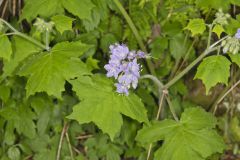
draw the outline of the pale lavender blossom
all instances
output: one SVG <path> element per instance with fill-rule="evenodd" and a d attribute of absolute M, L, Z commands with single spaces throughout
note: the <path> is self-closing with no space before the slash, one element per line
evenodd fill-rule
<path fill-rule="evenodd" d="M 129 90 L 128 86 L 126 86 L 120 83 L 116 83 L 115 85 L 117 89 L 117 92 L 120 93 L 127 95 L 129 95 L 129 93 L 128 88 Z"/>
<path fill-rule="evenodd" d="M 121 44 L 114 44 L 116 45 L 111 45 L 110 47 L 110 51 L 112 54 L 113 55 L 117 57 L 115 58 L 119 58 L 117 59 L 122 60 L 126 58 L 129 52 L 129 48 L 125 45 L 124 44 L 120 45 Z"/>
<path fill-rule="evenodd" d="M 131 60 L 135 58 L 137 56 L 136 51 L 130 51 L 128 55 L 128 59 Z"/>
<path fill-rule="evenodd" d="M 115 77 L 113 78 L 117 79 L 118 75 L 121 71 L 119 67 L 114 65 L 108 64 L 103 67 L 107 70 L 107 77 Z"/>
<path fill-rule="evenodd" d="M 127 71 L 125 72 L 131 72 L 129 73 L 133 74 L 138 77 L 140 76 L 139 71 L 140 73 L 140 67 L 138 63 L 137 64 L 137 59 L 132 60 L 134 61 L 128 63 Z"/>
<path fill-rule="evenodd" d="M 146 58 L 146 54 L 142 51 L 138 51 L 137 53 L 137 57 L 142 58 Z"/>
<path fill-rule="evenodd" d="M 236 35 L 235 33 L 235 38 L 240 39 L 240 27 L 237 31 Z"/>
<path fill-rule="evenodd" d="M 137 88 L 138 80 L 140 76 L 140 66 L 137 62 L 137 58 L 144 58 L 146 57 L 144 52 L 140 51 L 130 51 L 126 45 L 122 44 L 113 44 L 115 45 L 110 45 L 110 53 L 111 53 L 110 57 L 109 64 L 107 64 L 103 67 L 107 70 L 107 77 L 113 77 L 119 81 L 115 84 L 118 93 L 124 94 L 127 95 L 129 94 L 129 90 L 132 86 L 135 90 Z"/>

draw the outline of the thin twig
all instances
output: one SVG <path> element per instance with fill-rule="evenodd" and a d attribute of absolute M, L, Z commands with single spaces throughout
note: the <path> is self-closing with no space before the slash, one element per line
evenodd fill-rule
<path fill-rule="evenodd" d="M 80 152 L 77 148 L 73 147 L 73 149 L 76 153 L 81 154 L 81 150 Z"/>
<path fill-rule="evenodd" d="M 74 157 L 72 149 L 72 145 L 71 145 L 68 133 L 67 131 L 66 134 L 65 133 L 67 141 L 69 150 L 70 152 L 71 159 L 74 160 Z"/>
<path fill-rule="evenodd" d="M 151 154 L 152 146 L 152 142 L 149 146 L 148 150 L 147 159 L 148 160 L 149 160 Z"/>
<path fill-rule="evenodd" d="M 94 135 L 82 135 L 75 138 L 79 140 L 90 138 Z"/>
<path fill-rule="evenodd" d="M 13 16 L 16 16 L 16 0 L 13 0 L 13 4 L 12 7 L 13 5 L 12 11 L 13 9 Z"/>
<path fill-rule="evenodd" d="M 161 95 L 160 94 L 159 104 L 158 111 L 156 117 L 156 119 L 154 120 L 158 120 L 159 119 L 163 104 L 163 101 L 166 94 L 167 93 L 166 90 L 162 90 L 162 93 L 160 93 Z M 151 156 L 152 144 L 152 142 L 149 146 L 148 150 L 147 159 L 148 160 L 149 160 L 150 156 Z"/>
<path fill-rule="evenodd" d="M 68 123 L 65 123 L 61 133 L 61 137 L 60 138 L 58 147 L 56 160 L 60 160 L 61 150 L 63 142 L 64 136 L 67 131 L 69 126 L 68 127 Z"/>
<path fill-rule="evenodd" d="M 179 121 L 179 120 L 174 109 L 170 99 L 169 96 L 166 96 L 166 99 L 168 103 L 170 111 L 172 114 L 175 120 L 175 121 Z"/>
<path fill-rule="evenodd" d="M 227 91 L 221 98 L 220 96 L 220 98 L 217 102 L 215 106 L 214 105 L 214 109 L 213 114 L 215 114 L 217 110 L 218 106 L 218 105 L 230 92 L 236 87 L 240 84 L 240 80 L 239 80 L 228 90 Z"/>
<path fill-rule="evenodd" d="M 10 0 L 7 0 L 3 8 L 2 14 L 1 16 L 3 19 L 5 14 L 9 1 Z"/>

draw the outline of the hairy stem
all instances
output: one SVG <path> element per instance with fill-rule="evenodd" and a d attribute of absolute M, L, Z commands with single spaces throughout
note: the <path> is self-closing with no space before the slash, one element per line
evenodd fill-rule
<path fill-rule="evenodd" d="M 212 52 L 218 49 L 218 47 L 214 47 L 218 44 L 227 38 L 229 36 L 225 36 L 227 37 L 224 37 L 213 44 L 204 51 L 203 54 L 202 54 L 196 59 L 188 66 L 176 76 L 165 85 L 164 88 L 168 89 L 170 87 L 185 75 L 190 70 L 198 63 L 207 55 Z"/>
<path fill-rule="evenodd" d="M 144 75 L 139 78 L 142 79 L 151 79 L 158 87 L 158 89 L 162 89 L 164 85 L 163 84 L 159 79 L 152 75 L 147 75 L 149 74 L 145 75 Z"/>
<path fill-rule="evenodd" d="M 208 52 L 205 52 L 202 54 L 196 59 L 187 67 L 176 76 L 165 85 L 164 88 L 168 88 L 170 87 L 180 79 L 187 73 L 198 63 L 207 55 L 206 53 Z"/>
<path fill-rule="evenodd" d="M 4 19 L 0 18 L 0 21 L 7 25 L 7 27 L 13 31 L 14 32 L 10 34 L 13 35 L 17 35 L 29 41 L 43 49 L 48 50 L 45 45 L 44 45 L 38 41 L 29 36 L 26 35 L 20 32 L 13 27 L 11 26 L 13 25 L 11 25 L 6 21 Z"/>
<path fill-rule="evenodd" d="M 142 51 L 147 52 L 146 48 L 140 35 L 137 29 L 132 20 L 122 5 L 119 1 L 120 0 L 113 0 L 116 5 L 120 11 L 127 22 L 130 28 L 135 36 L 138 43 Z M 150 59 L 147 59 L 146 61 L 150 72 L 152 75 L 156 75 L 153 64 L 152 63 Z"/>

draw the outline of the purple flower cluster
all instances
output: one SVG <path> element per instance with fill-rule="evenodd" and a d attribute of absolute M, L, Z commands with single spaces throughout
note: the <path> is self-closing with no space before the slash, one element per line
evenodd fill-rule
<path fill-rule="evenodd" d="M 104 66 L 104 67 L 107 71 L 107 77 L 113 77 L 119 81 L 115 84 L 118 93 L 122 93 L 126 95 L 130 94 L 129 93 L 128 89 L 129 90 L 131 86 L 135 89 L 136 89 L 140 75 L 140 66 L 137 62 L 138 57 L 139 58 L 144 58 L 146 57 L 144 52 L 140 51 L 130 51 L 128 47 L 126 45 L 122 44 L 113 44 L 115 45 L 110 45 L 110 54 L 111 52 L 109 63 Z"/>
<path fill-rule="evenodd" d="M 237 31 L 236 35 L 235 33 L 235 38 L 240 39 L 240 27 Z"/>

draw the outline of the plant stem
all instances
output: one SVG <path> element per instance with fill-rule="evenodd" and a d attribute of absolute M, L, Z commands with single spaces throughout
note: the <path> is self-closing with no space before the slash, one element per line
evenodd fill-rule
<path fill-rule="evenodd" d="M 152 147 L 152 142 L 149 146 L 148 150 L 147 159 L 147 160 L 151 159 L 150 158 Z"/>
<path fill-rule="evenodd" d="M 150 79 L 157 85 L 159 89 L 162 89 L 164 85 L 163 84 L 160 80 L 158 80 L 155 76 L 147 74 L 148 75 L 144 75 L 139 78 L 142 79 Z"/>
<path fill-rule="evenodd" d="M 67 132 L 69 125 L 68 127 L 68 123 L 65 123 L 62 130 L 59 142 L 57 153 L 56 160 L 60 160 L 61 151 L 63 140 L 66 132 Z"/>
<path fill-rule="evenodd" d="M 179 121 L 179 120 L 174 109 L 170 99 L 169 96 L 166 96 L 166 99 L 168 103 L 170 111 L 172 114 L 175 120 L 175 121 Z"/>
<path fill-rule="evenodd" d="M 72 149 L 72 145 L 71 145 L 69 137 L 68 132 L 66 132 L 66 137 L 68 145 L 69 150 L 70 152 L 71 160 L 74 160 L 74 157 Z"/>
<path fill-rule="evenodd" d="M 188 58 L 191 52 L 191 50 L 196 42 L 198 40 L 195 38 L 192 43 L 187 52 L 183 59 L 183 60 L 180 65 L 177 71 L 175 72 L 177 73 L 179 69 L 180 71 L 183 66 L 185 62 Z"/>
<path fill-rule="evenodd" d="M 164 86 L 164 88 L 168 88 L 170 87 L 180 79 L 190 70 L 198 63 L 208 54 L 204 53 L 202 54 L 196 59 L 187 67 L 181 72 L 171 80 Z"/>
<path fill-rule="evenodd" d="M 34 39 L 33 38 L 26 35 L 20 32 L 16 32 L 16 36 L 17 35 L 27 40 L 36 45 L 45 50 L 49 50 L 44 46 L 46 45 L 44 45 L 38 41 Z"/>
<path fill-rule="evenodd" d="M 50 50 L 49 45 L 49 31 L 47 29 L 46 33 L 46 37 L 45 41 L 46 45 L 46 50 L 49 51 Z"/>
<path fill-rule="evenodd" d="M 10 34 L 13 35 L 17 35 L 29 41 L 43 49 L 47 50 L 48 49 L 44 46 L 46 45 L 44 45 L 38 41 L 29 36 L 26 35 L 18 31 L 13 27 L 6 21 L 4 19 L 0 18 L 0 22 L 1 20 L 4 24 L 8 25 L 6 26 L 14 32 Z"/>
<path fill-rule="evenodd" d="M 132 20 L 122 5 L 119 1 L 120 0 L 113 0 L 116 5 L 120 11 L 127 22 L 130 28 L 135 36 L 136 39 L 142 51 L 144 51 L 146 53 L 147 51 L 142 39 L 137 29 Z M 151 74 L 154 75 L 156 75 L 153 64 L 152 63 L 150 59 L 146 59 L 147 65 Z"/>
<path fill-rule="evenodd" d="M 155 121 L 156 120 L 158 120 L 159 119 L 163 104 L 163 101 L 165 96 L 167 92 L 163 91 L 162 90 L 162 95 L 160 92 L 159 104 L 158 111 L 156 117 Z M 147 159 L 148 160 L 150 159 L 152 147 L 152 142 L 149 146 L 148 150 Z M 161 88 L 158 89 L 161 90 Z"/>
<path fill-rule="evenodd" d="M 139 78 L 141 79 L 150 79 L 158 86 L 159 96 L 159 102 L 157 114 L 155 120 L 158 120 L 159 119 L 163 104 L 164 98 L 167 92 L 165 91 L 167 90 L 163 90 L 163 86 L 164 86 L 162 82 L 159 79 L 152 75 L 144 75 Z M 151 156 L 152 144 L 152 142 L 149 146 L 147 156 L 147 160 L 149 160 L 150 156 Z"/>
<path fill-rule="evenodd" d="M 211 43 L 212 32 L 213 24 L 210 24 L 209 29 L 209 35 L 207 43 L 207 48 L 209 48 Z"/>
<path fill-rule="evenodd" d="M 164 98 L 166 94 L 164 91 L 163 91 L 160 97 L 161 97 L 159 103 L 158 112 L 157 113 L 156 120 L 158 120 L 159 119 L 162 108 L 163 104 L 162 106 Z"/>
<path fill-rule="evenodd" d="M 218 105 L 230 92 L 240 84 L 240 80 L 238 80 L 231 88 L 226 91 L 228 92 L 226 92 L 219 98 L 214 106 L 213 114 L 215 114 L 217 110 Z"/>
<path fill-rule="evenodd" d="M 196 59 L 187 67 L 175 77 L 167 83 L 164 87 L 164 88 L 168 89 L 170 87 L 176 82 L 180 79 L 190 70 L 199 62 L 207 55 L 213 51 L 217 50 L 218 48 L 219 47 L 214 47 L 218 44 L 227 38 L 229 36 L 225 36 L 227 37 L 224 37 L 213 44 L 209 47 Z"/>

